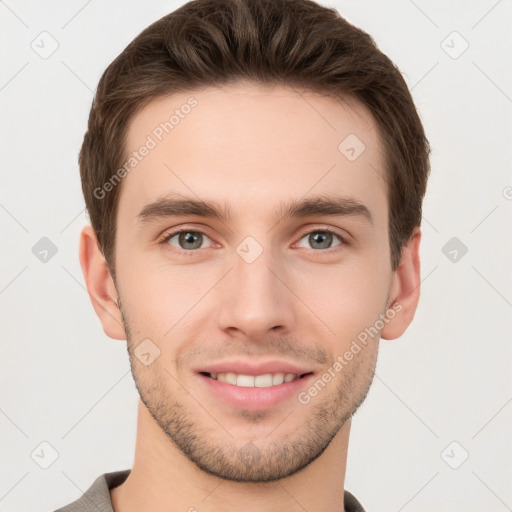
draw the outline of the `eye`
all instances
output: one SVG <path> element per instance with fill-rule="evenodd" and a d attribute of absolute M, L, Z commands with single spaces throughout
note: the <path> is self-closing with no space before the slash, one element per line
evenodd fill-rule
<path fill-rule="evenodd" d="M 188 229 L 184 229 L 168 234 L 162 241 L 162 243 L 170 245 L 182 251 L 193 251 L 196 249 L 206 248 L 204 244 L 205 240 L 210 240 L 209 237 L 200 231 L 196 231 Z"/>
<path fill-rule="evenodd" d="M 307 232 L 302 234 L 301 241 L 306 239 L 306 243 L 310 243 L 310 247 L 305 248 L 322 249 L 329 249 L 346 243 L 342 236 L 328 229 L 318 229 Z M 334 245 L 333 246 L 333 241 L 337 238 L 340 242 Z M 299 242 L 298 246 L 305 247 Z"/>
<path fill-rule="evenodd" d="M 166 234 L 160 243 L 164 245 L 174 247 L 178 252 L 191 254 L 200 249 L 208 248 L 208 241 L 213 242 L 204 232 L 185 228 L 180 230 Z M 317 229 L 302 233 L 300 240 L 296 245 L 300 247 L 309 248 L 316 250 L 327 250 L 342 245 L 348 245 L 344 237 L 327 228 Z M 309 244 L 309 247 L 304 245 L 304 243 Z"/>

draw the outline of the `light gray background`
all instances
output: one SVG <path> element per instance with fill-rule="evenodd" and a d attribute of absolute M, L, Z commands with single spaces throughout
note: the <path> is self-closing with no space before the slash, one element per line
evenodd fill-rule
<path fill-rule="evenodd" d="M 377 372 L 371 392 L 353 421 L 345 486 L 372 512 L 512 510 L 512 379 L 511 375 L 512 261 L 512 187 L 511 158 L 512 68 L 510 60 L 512 8 L 511 1 L 367 1 L 321 2 L 336 7 L 350 21 L 369 32 L 403 72 L 412 91 L 433 148 L 432 173 L 424 209 L 422 256 L 422 296 L 414 322 L 402 339 L 381 342 Z M 78 235 L 86 220 L 76 160 L 94 91 L 102 71 L 138 32 L 184 2 L 103 1 L 31 2 L 0 0 L 1 71 L 0 86 L 1 165 L 0 214 L 2 245 L 0 284 L 1 331 L 0 387 L 0 511 L 48 511 L 73 501 L 102 473 L 132 467 L 138 397 L 130 372 L 124 341 L 112 341 L 103 332 L 86 293 L 78 259 Z M 41 237 L 48 237 L 59 251 L 44 264 L 31 251 Z M 455 236 L 469 249 L 454 263 L 441 250 Z M 58 42 L 58 49 L 45 60 L 30 45 L 51 49 L 51 40 L 43 30 Z M 52 462 L 52 450 L 41 442 L 48 442 L 59 456 L 46 470 L 39 466 Z M 461 462 L 465 450 L 470 456 L 457 470 L 451 468 Z M 464 40 L 470 45 L 463 54 Z"/>

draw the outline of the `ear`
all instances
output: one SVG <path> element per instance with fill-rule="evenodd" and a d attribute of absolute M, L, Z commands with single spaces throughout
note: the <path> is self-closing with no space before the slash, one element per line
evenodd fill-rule
<path fill-rule="evenodd" d="M 413 232 L 406 245 L 403 249 L 400 265 L 394 273 L 392 282 L 387 316 L 390 320 L 386 323 L 381 332 L 381 338 L 389 340 L 398 338 L 403 334 L 412 321 L 418 304 L 420 293 L 420 259 L 419 250 L 421 238 L 421 232 L 418 226 Z M 394 314 L 390 313 L 394 309 Z"/>
<path fill-rule="evenodd" d="M 79 258 L 87 288 L 93 307 L 101 322 L 105 333 L 109 337 L 114 339 L 125 340 L 126 336 L 122 320 L 121 313 L 117 305 L 118 294 L 108 266 L 101 250 L 94 229 L 90 225 L 83 228 L 80 237 L 80 241 Z"/>

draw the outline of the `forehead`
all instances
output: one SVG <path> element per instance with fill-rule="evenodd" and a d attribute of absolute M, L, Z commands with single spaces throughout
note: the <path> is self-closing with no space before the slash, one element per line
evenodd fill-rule
<path fill-rule="evenodd" d="M 149 103 L 135 116 L 130 124 L 125 141 L 126 159 L 126 169 L 118 212 L 119 216 L 126 214 L 133 217 L 147 204 L 170 193 L 174 193 L 227 203 L 241 216 L 258 210 L 264 216 L 263 205 L 268 205 L 270 214 L 280 200 L 304 197 L 310 194 L 335 192 L 356 198 L 374 210 L 377 217 L 385 215 L 387 208 L 383 147 L 372 114 L 356 100 L 339 101 L 332 98 L 283 86 L 266 87 L 246 84 L 236 86 L 207 88 L 160 98 Z"/>

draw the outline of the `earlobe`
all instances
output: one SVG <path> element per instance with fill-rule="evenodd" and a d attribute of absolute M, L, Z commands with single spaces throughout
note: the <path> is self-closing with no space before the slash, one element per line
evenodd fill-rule
<path fill-rule="evenodd" d="M 418 226 L 414 231 L 403 250 L 400 264 L 393 277 L 393 282 L 391 288 L 390 301 L 391 303 L 386 313 L 388 320 L 381 332 L 381 338 L 389 340 L 398 338 L 403 334 L 412 321 L 418 304 L 420 293 L 420 259 L 419 250 L 421 238 L 421 232 Z"/>
<path fill-rule="evenodd" d="M 94 309 L 102 324 L 104 332 L 112 339 L 126 340 L 126 335 L 123 324 L 121 313 L 117 305 L 118 295 L 109 269 L 92 226 L 88 225 L 83 228 L 80 237 L 79 259 L 89 295 Z"/>

